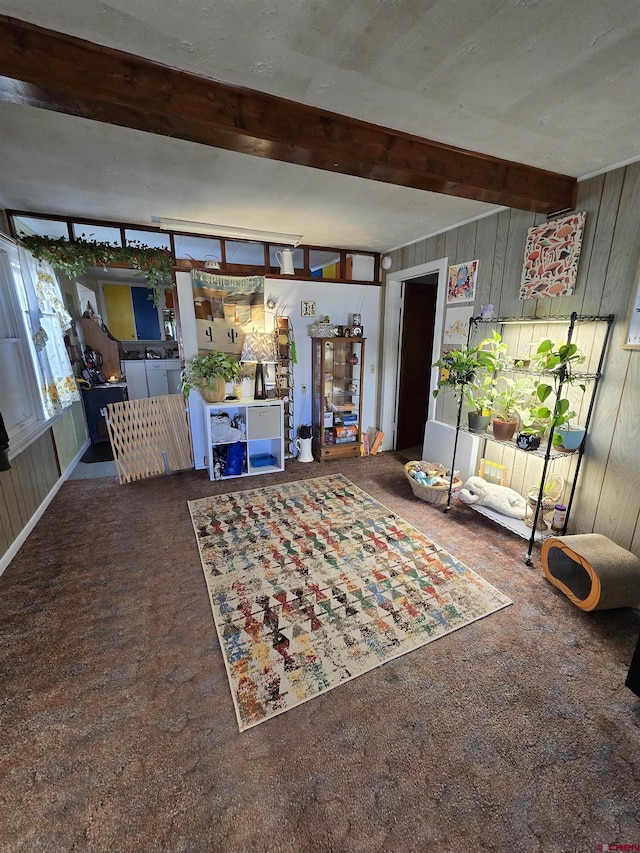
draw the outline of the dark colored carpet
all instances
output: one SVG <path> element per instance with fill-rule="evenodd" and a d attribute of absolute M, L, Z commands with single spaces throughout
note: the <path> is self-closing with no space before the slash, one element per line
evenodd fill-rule
<path fill-rule="evenodd" d="M 92 445 L 86 450 L 81 459 L 81 462 L 86 463 L 95 463 L 113 461 L 114 458 L 110 442 L 99 442 Z"/>
<path fill-rule="evenodd" d="M 1 851 L 314 851 L 591 851 L 601 842 L 639 843 L 640 701 L 623 685 L 640 629 L 638 612 L 627 609 L 585 614 L 547 583 L 539 566 L 524 566 L 525 542 L 458 505 L 448 516 L 414 498 L 403 474 L 403 458 L 388 453 L 360 460 L 305 465 L 290 461 L 285 474 L 211 483 L 203 472 L 188 472 L 123 486 L 108 478 L 66 482 L 0 581 L 2 708 L 0 740 Z M 513 600 L 512 606 L 385 665 L 241 735 L 238 731 L 186 502 L 196 497 L 338 471 L 445 547 Z"/>

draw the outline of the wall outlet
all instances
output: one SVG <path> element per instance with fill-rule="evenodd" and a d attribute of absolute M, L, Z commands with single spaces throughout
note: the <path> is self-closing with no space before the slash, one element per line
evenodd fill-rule
<path fill-rule="evenodd" d="M 375 364 L 371 364 L 370 369 L 371 374 L 375 374 L 376 370 L 376 366 Z"/>

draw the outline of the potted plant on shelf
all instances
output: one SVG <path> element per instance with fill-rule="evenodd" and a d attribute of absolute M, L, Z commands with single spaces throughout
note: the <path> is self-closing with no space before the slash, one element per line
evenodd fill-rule
<path fill-rule="evenodd" d="M 520 376 L 513 378 L 501 375 L 497 380 L 493 408 L 492 428 L 494 437 L 501 441 L 511 441 L 519 423 L 524 419 L 524 415 L 530 402 L 535 389 L 535 382 L 532 377 Z"/>
<path fill-rule="evenodd" d="M 501 341 L 501 336 L 495 331 L 492 336 L 486 338 L 474 347 L 463 346 L 459 349 L 453 349 L 443 355 L 435 364 L 442 371 L 437 386 L 432 392 L 435 399 L 441 390 L 451 390 L 459 403 L 463 400 L 469 405 L 469 428 L 475 431 L 483 429 L 482 424 L 474 419 L 474 415 L 487 418 L 484 428 L 488 425 L 495 389 L 496 373 L 503 368 L 502 357 L 507 348 Z"/>
<path fill-rule="evenodd" d="M 533 426 L 526 426 L 519 430 L 516 439 L 516 446 L 523 450 L 530 451 L 537 450 L 540 446 L 542 435 L 541 430 Z"/>
<path fill-rule="evenodd" d="M 550 419 L 550 414 L 549 410 L 540 405 L 537 395 L 538 380 L 532 380 L 531 389 L 528 400 L 518 408 L 518 413 L 520 424 L 516 437 L 516 445 L 522 450 L 537 450 L 549 427 Z"/>
<path fill-rule="evenodd" d="M 469 408 L 468 416 L 469 430 L 473 432 L 484 432 L 489 426 L 495 398 L 495 378 L 493 374 L 487 374 L 464 387 L 464 398 Z"/>
<path fill-rule="evenodd" d="M 586 357 L 575 343 L 554 344 L 550 339 L 546 339 L 539 344 L 533 359 L 534 363 L 541 370 L 543 378 L 550 375 L 553 384 L 539 380 L 536 384 L 536 394 L 540 405 L 536 411 L 536 416 L 547 421 L 553 430 L 551 443 L 558 449 L 571 453 L 580 447 L 586 431 L 583 426 L 572 425 L 571 420 L 576 417 L 576 412 L 572 410 L 570 400 L 566 397 L 558 395 L 565 386 L 577 386 L 583 393 L 587 387 L 574 372 L 575 365 L 583 363 Z M 553 410 L 544 404 L 553 393 L 556 397 Z"/>
<path fill-rule="evenodd" d="M 182 372 L 181 380 L 181 390 L 186 397 L 192 389 L 197 389 L 206 402 L 219 402 L 224 398 L 226 383 L 232 381 L 238 377 L 240 370 L 240 363 L 234 355 L 213 350 L 188 359 Z"/>

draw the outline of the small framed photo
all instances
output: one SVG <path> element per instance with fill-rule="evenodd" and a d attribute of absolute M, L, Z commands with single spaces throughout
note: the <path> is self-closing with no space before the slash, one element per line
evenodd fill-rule
<path fill-rule="evenodd" d="M 478 266 L 478 259 L 460 264 L 449 266 L 449 274 L 446 304 L 473 301 L 475 300 L 475 295 Z"/>
<path fill-rule="evenodd" d="M 357 337 L 359 338 L 363 337 L 364 332 L 363 327 L 362 325 L 354 325 L 352 328 L 352 333 L 353 337 Z"/>
<path fill-rule="evenodd" d="M 348 326 L 344 326 L 343 329 L 343 336 L 348 338 L 353 336 L 352 335 L 352 327 Z"/>
<path fill-rule="evenodd" d="M 314 317 L 316 314 L 316 302 L 303 300 L 301 303 L 301 316 L 306 317 Z"/>

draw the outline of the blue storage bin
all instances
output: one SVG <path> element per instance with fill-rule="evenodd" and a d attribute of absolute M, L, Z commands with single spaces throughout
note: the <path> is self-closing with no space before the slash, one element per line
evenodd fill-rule
<path fill-rule="evenodd" d="M 257 467 L 276 466 L 277 462 L 275 457 L 271 454 L 263 453 L 250 456 L 250 462 L 253 467 Z"/>

